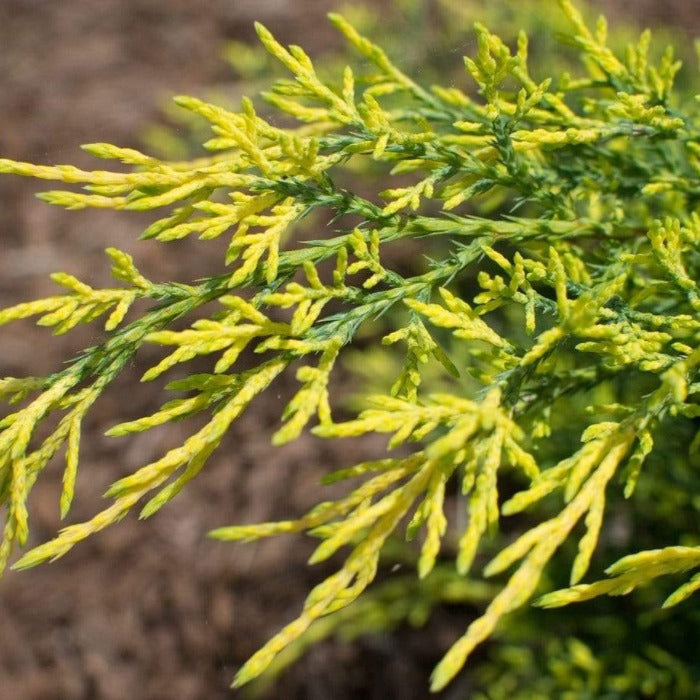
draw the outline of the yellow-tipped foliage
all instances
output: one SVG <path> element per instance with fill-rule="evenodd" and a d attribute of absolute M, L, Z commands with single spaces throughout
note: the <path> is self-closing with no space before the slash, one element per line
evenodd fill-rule
<path fill-rule="evenodd" d="M 226 235 L 229 244 L 220 269 L 195 283 L 151 281 L 142 275 L 129 253 L 107 248 L 116 288 L 97 289 L 65 272 L 51 277 L 65 292 L 0 310 L 0 325 L 30 318 L 60 334 L 102 318 L 103 337 L 49 377 L 0 378 L 0 398 L 11 406 L 0 419 L 0 502 L 5 520 L 0 550 L 0 570 L 30 536 L 30 491 L 48 463 L 60 453 L 65 462 L 58 509 L 67 518 L 79 475 L 82 420 L 95 402 L 146 343 L 166 349 L 142 377 L 149 382 L 196 358 L 212 366 L 166 385 L 176 395 L 152 414 L 121 421 L 107 432 L 117 438 L 201 414 L 201 427 L 164 455 L 113 483 L 105 493 L 111 503 L 86 522 L 69 524 L 53 539 L 23 554 L 13 566 L 24 569 L 55 558 L 134 511 L 147 518 L 165 506 L 201 471 L 236 419 L 283 374 L 292 372 L 301 385 L 283 409 L 271 442 L 281 446 L 308 432 L 331 441 L 386 434 L 390 453 L 328 473 L 325 483 L 351 482 L 346 491 L 291 520 L 220 527 L 210 536 L 231 542 L 304 532 L 318 539 L 310 564 L 337 558 L 337 569 L 311 590 L 299 614 L 243 665 L 234 684 L 245 684 L 334 629 L 335 620 L 356 620 L 378 612 L 366 590 L 384 570 L 382 555 L 404 534 L 417 575 L 413 591 L 428 598 L 428 607 L 399 605 L 393 588 L 384 621 L 423 620 L 431 605 L 451 600 L 478 605 L 432 675 L 432 689 L 441 690 L 461 671 L 471 654 L 537 594 L 540 607 L 553 608 L 607 594 L 623 595 L 671 574 L 684 576 L 663 605 L 678 606 L 700 588 L 697 539 L 698 455 L 700 218 L 697 214 L 700 124 L 697 108 L 671 93 L 678 66 L 670 51 L 655 61 L 648 31 L 620 54 L 611 47 L 603 19 L 593 29 L 569 0 L 558 0 L 570 27 L 566 41 L 582 55 L 580 75 L 533 76 L 536 48 L 521 31 L 513 48 L 482 24 L 475 25 L 476 52 L 464 62 L 473 87 L 423 87 L 394 64 L 389 54 L 336 13 L 329 17 L 363 61 L 329 78 L 301 47 L 281 45 L 263 25 L 255 25 L 262 45 L 292 75 L 272 85 L 264 112 L 244 98 L 239 112 L 183 95 L 175 102 L 211 127 L 205 158 L 173 162 L 101 142 L 85 146 L 88 154 L 124 164 L 113 172 L 0 160 L 0 173 L 57 181 L 68 187 L 41 195 L 49 203 L 72 209 L 162 210 L 142 236 L 171 244 L 194 234 L 204 242 Z M 360 412 L 340 420 L 333 380 L 351 345 L 362 347 L 361 377 L 370 379 Z M 552 654 L 569 673 L 584 672 L 590 697 L 602 696 L 602 667 L 584 642 L 570 638 Z M 650 548 L 648 531 L 673 518 L 681 539 Z M 609 534 L 612 511 L 637 532 L 626 538 Z M 465 575 L 495 577 L 512 571 L 500 585 L 479 583 Z M 359 168 L 367 177 L 359 193 L 348 188 Z M 313 212 L 313 235 L 295 235 Z M 602 577 L 600 559 L 618 558 Z M 269 108 L 285 113 L 281 128 Z M 666 652 L 648 652 L 661 666 Z M 396 253 L 410 243 L 411 260 Z"/>

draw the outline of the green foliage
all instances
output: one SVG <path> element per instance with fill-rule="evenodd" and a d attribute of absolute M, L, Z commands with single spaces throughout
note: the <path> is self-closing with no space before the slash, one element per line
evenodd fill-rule
<path fill-rule="evenodd" d="M 210 534 L 219 540 L 249 540 L 302 531 L 320 539 L 310 564 L 346 553 L 335 572 L 311 590 L 301 612 L 240 669 L 234 684 L 245 683 L 346 623 L 371 622 L 378 608 L 387 627 L 414 614 L 397 603 L 409 588 L 427 607 L 453 597 L 484 607 L 434 669 L 433 690 L 442 689 L 457 675 L 475 648 L 496 633 L 506 637 L 502 659 L 479 666 L 497 698 L 528 682 L 533 698 L 573 689 L 625 698 L 647 690 L 625 683 L 630 667 L 660 697 L 690 697 L 696 670 L 656 674 L 679 663 L 656 645 L 622 656 L 608 669 L 581 640 L 585 623 L 546 651 L 550 671 L 532 674 L 536 653 L 522 642 L 537 639 L 537 627 L 505 623 L 530 600 L 547 609 L 602 596 L 627 594 L 660 578 L 681 575 L 664 606 L 678 605 L 700 588 L 697 495 L 700 338 L 698 271 L 700 142 L 697 106 L 672 90 L 679 64 L 670 50 L 652 62 L 646 32 L 621 55 L 610 49 L 603 19 L 592 30 L 568 0 L 558 2 L 570 30 L 565 40 L 582 55 L 583 71 L 543 79 L 532 77 L 524 32 L 513 48 L 478 23 L 476 53 L 464 63 L 477 91 L 418 84 L 339 14 L 330 19 L 364 61 L 363 73 L 350 67 L 327 79 L 300 46 L 283 47 L 262 25 L 256 27 L 263 46 L 290 72 L 264 95 L 268 103 L 301 125 L 277 127 L 245 98 L 239 113 L 190 97 L 178 97 L 177 104 L 207 121 L 215 135 L 205 145 L 211 156 L 173 163 L 107 144 L 85 146 L 92 155 L 128 165 L 121 173 L 0 160 L 0 172 L 77 184 L 83 189 L 50 191 L 41 198 L 63 207 L 167 211 L 142 234 L 167 243 L 196 234 L 202 241 L 227 236 L 226 269 L 196 285 L 146 280 L 125 252 L 107 249 L 119 288 L 97 290 L 64 273 L 52 277 L 67 292 L 0 311 L 0 324 L 33 316 L 59 334 L 106 315 L 105 339 L 50 376 L 0 379 L 0 396 L 20 406 L 0 421 L 0 502 L 6 507 L 0 566 L 28 539 L 28 495 L 49 460 L 66 449 L 61 515 L 69 513 L 75 483 L 82 420 L 94 402 L 145 343 L 167 346 L 167 354 L 141 378 L 148 382 L 199 356 L 214 355 L 211 372 L 171 382 L 168 389 L 183 393 L 152 415 L 116 425 L 108 433 L 118 437 L 203 413 L 209 419 L 181 445 L 111 485 L 106 495 L 113 503 L 86 522 L 68 525 L 52 540 L 25 553 L 13 566 L 27 568 L 58 557 L 139 506 L 142 518 L 155 514 L 198 474 L 240 413 L 294 364 L 300 388 L 284 410 L 272 442 L 282 446 L 307 430 L 334 441 L 381 432 L 398 456 L 383 456 L 328 475 L 327 482 L 355 481 L 343 497 L 319 504 L 297 520 L 223 527 Z M 391 367 L 389 382 L 364 398 L 365 408 L 350 420 L 334 420 L 330 376 L 358 337 L 375 339 L 366 361 Z M 403 527 L 408 540 L 419 538 L 415 559 L 419 581 L 399 589 L 383 583 L 351 605 L 377 577 L 383 552 Z M 341 185 L 359 163 L 369 163 L 393 184 L 375 197 Z M 416 238 L 431 257 L 412 277 L 391 268 L 391 250 Z M 304 243 L 292 236 L 295 223 L 320 210 L 332 213 L 328 236 Z M 606 515 L 635 507 L 636 540 L 617 541 L 606 532 Z M 600 581 L 581 583 L 591 567 L 598 569 L 597 553 L 618 558 Z M 488 578 L 513 571 L 498 588 L 465 577 L 478 566 Z M 211 301 L 219 311 L 174 331 Z M 138 299 L 154 303 L 130 321 L 125 315 Z M 237 369 L 242 352 L 261 357 L 247 369 Z M 648 536 L 657 523 L 664 524 L 663 542 Z M 451 501 L 467 515 L 450 523 Z M 491 668 L 513 667 L 496 682 Z M 438 384 L 432 359 L 442 368 Z"/>

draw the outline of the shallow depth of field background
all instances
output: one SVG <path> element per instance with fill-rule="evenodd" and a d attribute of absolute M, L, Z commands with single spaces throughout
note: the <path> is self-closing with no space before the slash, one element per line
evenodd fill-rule
<path fill-rule="evenodd" d="M 381 450 L 381 443 L 342 447 L 304 438 L 282 450 L 273 450 L 268 441 L 279 415 L 281 399 L 273 393 L 252 405 L 199 478 L 155 519 L 141 524 L 132 518 L 81 545 L 59 563 L 22 573 L 8 572 L 0 584 L 0 700 L 224 699 L 236 668 L 281 625 L 296 615 L 306 592 L 323 573 L 304 565 L 310 549 L 301 538 L 233 546 L 206 540 L 203 533 L 214 526 L 298 515 L 317 500 L 319 474 Z M 157 3 L 146 0 L 62 0 L 0 0 L 0 158 L 100 167 L 78 149 L 80 143 L 102 141 L 142 148 L 147 125 L 163 123 L 162 106 L 171 94 L 202 95 L 212 86 L 235 94 L 241 87 L 219 53 L 225 39 L 254 41 L 253 20 L 261 20 L 284 42 L 302 44 L 312 56 L 342 42 L 325 20 L 325 13 L 339 4 L 330 0 L 173 0 Z M 59 211 L 35 199 L 33 194 L 52 185 L 2 176 L 0 180 L 0 306 L 54 293 L 47 274 L 62 269 L 95 284 L 108 284 L 108 266 L 102 250 L 111 244 L 131 252 L 149 277 L 187 281 L 221 270 L 221 246 L 187 241 L 171 247 L 135 241 L 151 215 Z M 457 611 L 439 610 L 425 631 L 405 630 L 392 637 L 372 637 L 355 644 L 326 643 L 311 651 L 268 692 L 268 698 L 302 699 L 399 698 L 406 700 L 428 697 L 427 679 L 432 666 L 469 621 Z M 140 385 L 136 381 L 156 351 L 149 353 L 98 403 L 86 427 L 73 521 L 89 517 L 101 506 L 99 496 L 114 478 L 159 456 L 183 435 L 177 426 L 130 438 L 108 439 L 101 435 L 112 424 L 153 410 L 164 400 L 158 386 Z M 27 322 L 0 331 L 0 376 L 48 373 L 78 349 L 99 339 L 99 327 L 57 338 Z M 605 4 L 609 18 L 653 27 L 659 23 L 676 25 L 678 42 L 700 33 L 700 6 L 687 0 L 611 0 Z M 32 544 L 49 538 L 58 526 L 59 464 L 34 489 Z M 443 697 L 464 698 L 466 689 L 457 682 Z M 387 1 L 374 5 L 391 22 Z M 552 11 L 554 0 L 542 0 L 543 11 Z"/>

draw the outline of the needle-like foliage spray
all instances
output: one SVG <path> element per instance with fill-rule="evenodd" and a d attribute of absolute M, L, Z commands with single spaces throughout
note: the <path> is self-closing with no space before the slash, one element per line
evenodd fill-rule
<path fill-rule="evenodd" d="M 502 583 L 469 589 L 483 609 L 445 653 L 431 678 L 434 691 L 443 688 L 462 670 L 474 650 L 530 602 L 550 608 L 633 591 L 663 577 L 676 576 L 664 606 L 676 606 L 700 588 L 698 440 L 700 339 L 700 124 L 696 102 L 685 103 L 672 89 L 679 66 L 670 50 L 652 62 L 646 32 L 620 56 L 608 47 L 604 20 L 591 29 L 569 0 L 558 0 L 571 29 L 566 39 L 583 57 L 581 75 L 531 76 L 526 35 L 510 47 L 483 25 L 476 24 L 476 53 L 464 60 L 476 90 L 420 85 L 339 14 L 329 18 L 369 68 L 322 79 L 302 47 L 281 45 L 263 25 L 256 26 L 261 43 L 290 73 L 263 97 L 286 117 L 283 128 L 244 99 L 240 113 L 185 96 L 175 102 L 210 123 L 209 157 L 175 163 L 104 143 L 84 146 L 91 155 L 129 165 L 121 172 L 0 160 L 0 172 L 80 186 L 41 194 L 45 201 L 63 207 L 161 211 L 142 237 L 168 242 L 191 236 L 229 241 L 221 271 L 195 284 L 145 279 L 127 253 L 108 248 L 116 287 L 97 290 L 65 272 L 52 276 L 63 292 L 0 311 L 0 325 L 30 317 L 59 334 L 100 319 L 106 336 L 50 376 L 0 379 L 0 397 L 13 405 L 0 420 L 0 502 L 4 509 L 0 569 L 26 541 L 31 523 L 26 500 L 48 462 L 63 453 L 65 461 L 60 513 L 69 515 L 78 466 L 82 419 L 144 344 L 163 346 L 163 357 L 143 375 L 143 381 L 158 381 L 176 366 L 207 355 L 212 369 L 168 384 L 177 395 L 157 412 L 110 428 L 111 436 L 124 436 L 203 413 L 208 419 L 181 444 L 110 486 L 108 507 L 22 555 L 13 567 L 23 569 L 57 558 L 136 508 L 146 518 L 164 507 L 200 472 L 235 420 L 284 373 L 294 372 L 299 385 L 271 439 L 280 446 L 308 431 L 332 441 L 378 433 L 388 435 L 388 455 L 333 472 L 327 482 L 352 481 L 344 496 L 321 503 L 295 520 L 221 527 L 210 534 L 221 541 L 250 540 L 292 533 L 310 533 L 320 540 L 309 562 L 318 563 L 342 552 L 336 571 L 311 590 L 298 617 L 267 642 L 237 673 L 237 686 L 260 676 L 284 651 L 353 614 L 364 601 L 383 601 L 382 583 L 365 592 L 380 571 L 382 554 L 398 533 L 417 539 L 416 564 L 423 595 L 439 600 L 480 573 Z M 382 328 L 366 357 L 383 356 L 394 375 L 354 418 L 338 421 L 330 378 L 359 335 L 375 333 Z M 607 552 L 606 517 L 626 500 L 639 503 L 634 524 L 641 535 L 625 544 L 624 556 L 584 584 L 596 549 Z M 602 693 L 603 673 L 586 645 L 573 639 L 560 653 Z M 666 489 L 673 489 L 677 530 L 652 548 L 644 547 Z M 365 162 L 395 183 L 375 196 L 346 187 L 344 176 Z M 393 268 L 391 250 L 410 241 L 431 256 L 414 275 Z M 331 222 L 315 241 L 298 241 L 287 233 L 316 209 L 331 213 Z M 549 567 L 569 567 L 569 586 L 557 591 Z M 445 504 L 457 501 L 464 515 L 455 519 Z M 132 306 L 139 299 L 152 304 L 134 317 Z M 200 310 L 213 302 L 219 309 L 204 319 Z M 241 353 L 258 360 L 239 369 Z"/>

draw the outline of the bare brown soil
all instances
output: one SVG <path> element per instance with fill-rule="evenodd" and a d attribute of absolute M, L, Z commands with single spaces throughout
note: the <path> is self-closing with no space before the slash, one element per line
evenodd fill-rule
<path fill-rule="evenodd" d="M 293 516 L 316 502 L 318 474 L 363 455 L 306 438 L 281 451 L 269 447 L 269 434 L 279 415 L 281 398 L 274 395 L 253 406 L 203 473 L 177 500 L 151 521 L 139 523 L 133 517 L 79 547 L 60 562 L 25 573 L 8 573 L 0 583 L 0 700 L 124 700 L 195 700 L 233 697 L 228 687 L 236 668 L 284 622 L 296 615 L 305 593 L 322 574 L 305 566 L 309 548 L 299 539 L 233 547 L 204 539 L 206 530 L 224 524 Z M 218 47 L 226 38 L 253 38 L 252 19 L 261 19 L 282 38 L 318 50 L 335 40 L 324 19 L 332 0 L 170 0 L 158 3 L 147 0 L 62 0 L 0 0 L 0 156 L 36 162 L 91 162 L 77 149 L 80 143 L 99 141 L 138 146 L 143 125 L 159 119 L 159 100 L 177 93 L 201 94 L 207 86 L 231 80 L 231 72 L 218 57 Z M 35 200 L 38 184 L 4 176 L 0 180 L 0 306 L 53 292 L 48 273 L 63 269 L 96 284 L 107 283 L 106 245 L 137 251 L 135 240 L 149 217 L 93 212 L 65 213 Z M 311 652 L 266 695 L 270 698 L 300 699 L 401 698 L 407 700 L 427 697 L 427 677 L 433 664 L 467 621 L 441 610 L 425 634 L 407 630 L 392 637 L 373 637 L 355 644 L 326 643 Z M 87 430 L 73 522 L 93 515 L 105 486 L 127 470 L 154 459 L 183 435 L 175 427 L 123 442 L 101 436 L 112 423 L 155 409 L 163 397 L 135 382 L 143 369 L 139 364 L 97 406 Z M 54 340 L 28 323 L 2 330 L 0 376 L 50 372 L 72 352 L 96 339 L 88 332 Z M 138 261 L 153 278 L 190 280 L 218 267 L 221 251 L 201 245 L 172 247 L 138 244 Z M 691 32 L 700 27 L 700 11 L 688 0 L 660 2 L 613 2 L 613 11 L 637 20 L 676 22 Z M 57 530 L 60 471 L 57 465 L 35 489 L 31 544 L 42 542 Z M 444 697 L 466 697 L 466 686 L 455 685 Z"/>

